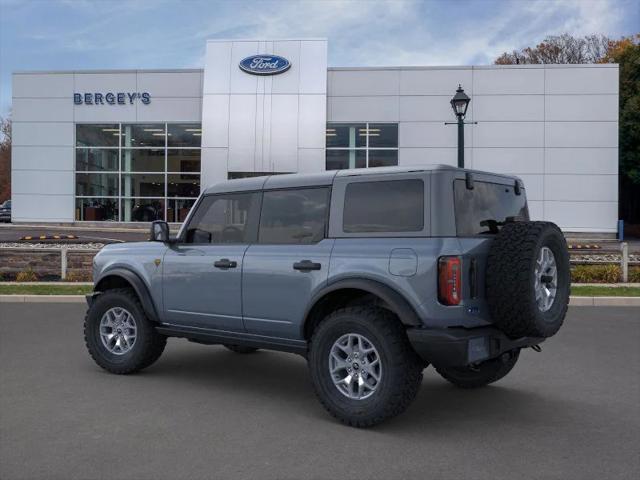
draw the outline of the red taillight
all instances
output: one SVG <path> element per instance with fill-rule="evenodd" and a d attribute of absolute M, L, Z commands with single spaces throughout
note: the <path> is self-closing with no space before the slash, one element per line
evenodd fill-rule
<path fill-rule="evenodd" d="M 438 268 L 438 295 L 440 303 L 447 305 L 458 305 L 461 300 L 461 290 L 462 278 L 461 261 L 460 257 L 454 256 L 439 257 Z"/>

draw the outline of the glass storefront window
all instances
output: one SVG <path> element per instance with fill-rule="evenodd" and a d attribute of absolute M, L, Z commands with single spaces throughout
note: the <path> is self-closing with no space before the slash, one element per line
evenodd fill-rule
<path fill-rule="evenodd" d="M 119 143 L 120 129 L 119 124 L 78 124 L 76 127 L 76 146 L 103 147 L 118 147 Z"/>
<path fill-rule="evenodd" d="M 370 123 L 368 126 L 368 147 L 371 148 L 379 147 L 394 148 L 398 148 L 398 124 L 382 124 Z"/>
<path fill-rule="evenodd" d="M 327 149 L 326 154 L 326 170 L 332 170 L 362 168 L 366 167 L 366 150 L 331 150 Z"/>
<path fill-rule="evenodd" d="M 169 222 L 183 222 L 200 192 L 201 148 L 201 123 L 168 123 L 117 124 L 76 124 L 75 172 L 76 182 L 76 208 L 75 217 L 77 221 L 149 221 L 166 218 Z"/>
<path fill-rule="evenodd" d="M 167 179 L 167 197 L 196 197 L 200 191 L 200 175 L 180 174 L 168 174 Z"/>
<path fill-rule="evenodd" d="M 122 172 L 165 172 L 165 149 L 134 149 L 126 148 L 122 150 Z"/>
<path fill-rule="evenodd" d="M 122 125 L 122 147 L 164 147 L 165 145 L 166 131 L 165 124 L 128 124 Z"/>
<path fill-rule="evenodd" d="M 76 196 L 118 196 L 118 174 L 96 173 L 76 173 Z"/>
<path fill-rule="evenodd" d="M 353 148 L 366 147 L 366 136 L 365 134 L 366 124 L 346 124 L 332 123 L 327 125 L 326 132 L 326 145 L 329 149 L 330 147 Z"/>
<path fill-rule="evenodd" d="M 164 220 L 165 202 L 164 198 L 123 198 L 121 201 L 121 221 L 130 222 L 130 221 L 139 222 L 148 222 L 156 220 Z"/>
<path fill-rule="evenodd" d="M 123 174 L 122 176 L 121 195 L 125 197 L 164 197 L 165 193 L 165 178 L 164 174 Z"/>
<path fill-rule="evenodd" d="M 195 200 L 193 199 L 168 199 L 167 206 L 167 222 L 184 222 L 190 210 L 194 206 Z"/>
<path fill-rule="evenodd" d="M 201 157 L 201 153 L 200 149 L 171 149 L 167 151 L 167 172 L 188 173 L 200 173 Z"/>
<path fill-rule="evenodd" d="M 368 153 L 369 156 L 368 161 L 368 167 L 375 167 L 398 166 L 398 150 L 378 150 L 370 149 Z"/>
<path fill-rule="evenodd" d="M 76 200 L 75 217 L 76 221 L 118 221 L 118 203 L 117 198 L 77 198 Z"/>
<path fill-rule="evenodd" d="M 231 171 L 233 172 L 228 172 L 227 177 L 228 180 L 237 179 L 247 178 L 251 178 L 265 176 L 279 175 L 286 174 L 292 172 L 235 172 Z"/>
<path fill-rule="evenodd" d="M 168 124 L 168 147 L 201 147 L 201 141 L 202 129 L 200 124 Z"/>
<path fill-rule="evenodd" d="M 398 164 L 398 125 L 385 123 L 356 123 L 352 124 L 338 123 L 328 123 L 326 129 L 326 170 L 362 168 L 386 166 L 393 166 Z"/>
<path fill-rule="evenodd" d="M 112 171 L 116 172 L 119 170 L 118 165 L 118 149 L 92 148 L 76 148 L 76 171 Z"/>

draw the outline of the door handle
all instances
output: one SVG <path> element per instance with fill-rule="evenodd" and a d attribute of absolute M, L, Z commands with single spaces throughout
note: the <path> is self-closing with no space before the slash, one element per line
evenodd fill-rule
<path fill-rule="evenodd" d="M 222 269 L 236 268 L 237 266 L 237 262 L 235 261 L 231 261 L 228 259 L 224 258 L 214 262 L 214 267 Z"/>
<path fill-rule="evenodd" d="M 302 260 L 302 261 L 294 263 L 293 265 L 293 269 L 301 271 L 321 270 L 321 264 L 319 263 L 313 262 L 309 260 Z"/>

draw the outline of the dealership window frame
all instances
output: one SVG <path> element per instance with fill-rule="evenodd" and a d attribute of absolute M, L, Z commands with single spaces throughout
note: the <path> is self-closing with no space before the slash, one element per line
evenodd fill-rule
<path fill-rule="evenodd" d="M 135 201 L 154 202 L 162 202 L 162 219 L 174 223 L 182 223 L 186 217 L 181 221 L 177 221 L 176 216 L 180 204 L 187 202 L 189 210 L 193 207 L 201 191 L 202 155 L 202 146 L 201 142 L 202 128 L 201 122 L 103 122 L 79 122 L 74 124 L 74 219 L 78 208 L 84 208 L 78 205 L 78 200 L 92 199 L 109 200 L 116 203 L 117 218 L 106 220 L 85 220 L 82 212 L 75 221 L 80 222 L 95 221 L 132 223 L 141 221 L 146 222 L 151 220 L 124 220 L 124 213 L 126 207 L 132 209 Z M 143 196 L 123 195 L 123 181 L 127 175 L 131 176 L 140 175 L 162 175 L 164 181 L 163 196 Z M 117 175 L 117 196 L 109 195 L 78 195 L 78 174 L 109 175 Z M 78 170 L 77 157 L 79 150 L 117 150 L 117 170 Z M 163 150 L 163 169 L 155 171 L 145 171 L 125 170 L 123 164 L 125 151 L 148 151 Z M 124 144 L 124 129 L 128 126 L 148 126 L 152 128 L 163 128 L 164 145 L 141 146 L 137 145 L 129 146 Z M 118 136 L 117 146 L 78 145 L 78 126 L 102 126 L 113 129 L 110 133 Z M 169 151 L 199 151 L 198 157 L 199 167 L 197 171 L 169 171 Z M 193 197 L 181 196 L 169 196 L 169 177 L 173 175 L 193 177 L 198 183 L 198 195 Z M 170 128 L 180 125 L 194 129 L 193 136 L 199 133 L 200 141 L 198 146 L 169 146 Z M 171 203 L 174 207 L 172 219 L 167 218 Z"/>
<path fill-rule="evenodd" d="M 399 163 L 399 124 L 396 122 L 368 122 L 364 121 L 356 122 L 327 122 L 325 134 L 325 161 L 325 169 L 330 170 L 328 167 L 328 152 L 333 151 L 352 151 L 356 152 L 360 151 L 365 153 L 365 167 L 359 167 L 355 166 L 352 168 L 370 168 L 370 152 L 383 151 L 396 151 L 396 164 L 388 166 L 397 166 Z M 359 128 L 357 127 L 364 124 L 365 134 L 365 145 L 360 147 L 354 146 L 343 147 L 329 146 L 326 138 L 330 136 L 337 126 L 345 126 Z M 396 127 L 396 147 L 388 147 L 370 146 L 370 137 L 376 135 L 371 133 L 378 125 L 390 125 Z"/>

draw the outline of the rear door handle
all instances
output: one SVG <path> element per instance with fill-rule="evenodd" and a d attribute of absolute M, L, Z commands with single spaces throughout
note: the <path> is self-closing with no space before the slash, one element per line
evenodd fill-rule
<path fill-rule="evenodd" d="M 236 268 L 237 266 L 237 262 L 235 261 L 231 261 L 228 259 L 224 258 L 214 262 L 214 267 L 222 269 Z"/>
<path fill-rule="evenodd" d="M 320 270 L 321 268 L 321 264 L 319 263 L 313 262 L 309 260 L 303 260 L 301 261 L 293 264 L 293 268 L 296 270 L 303 271 Z"/>

